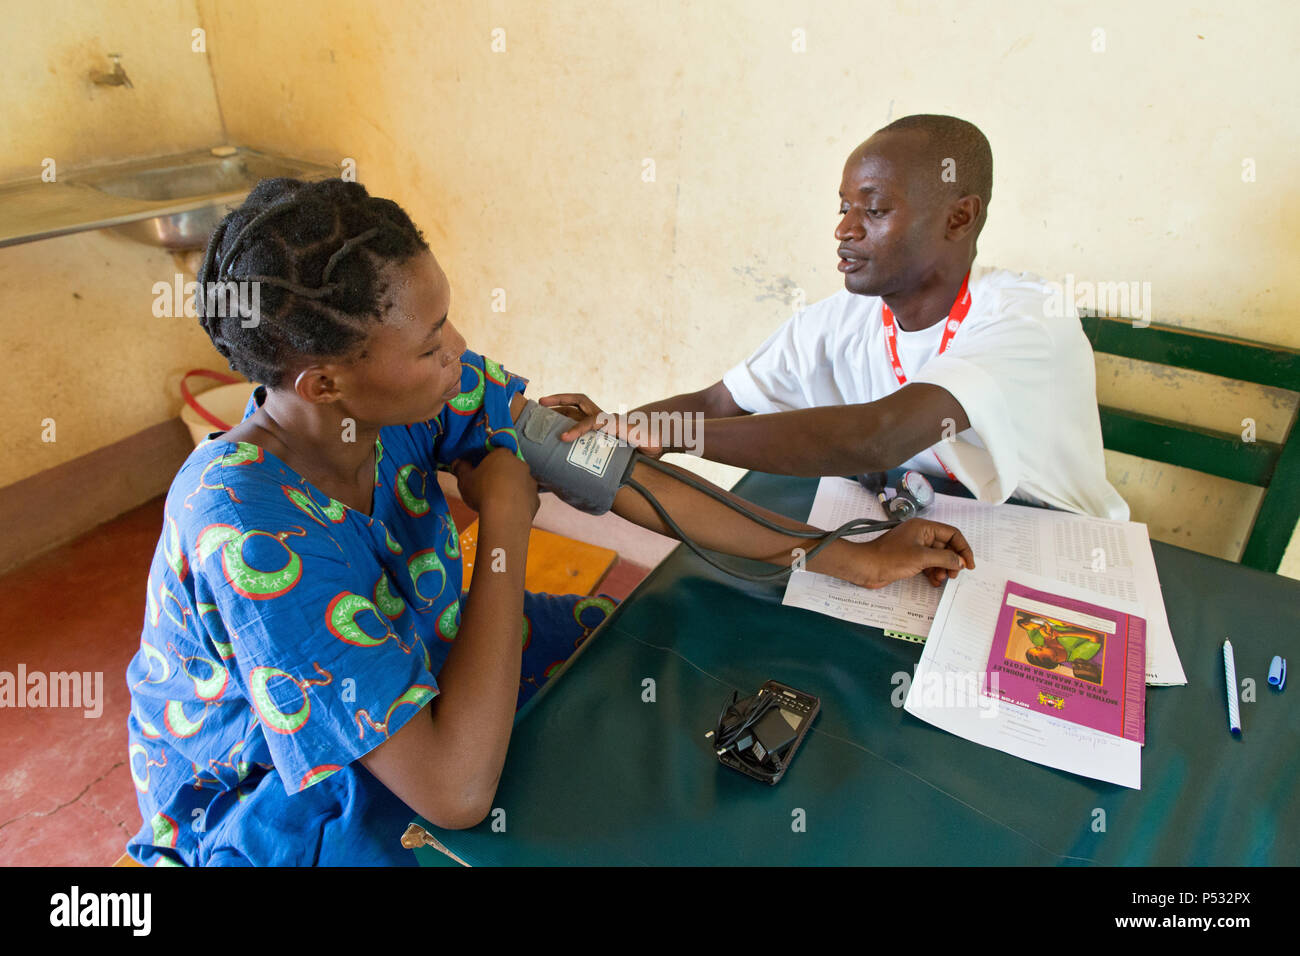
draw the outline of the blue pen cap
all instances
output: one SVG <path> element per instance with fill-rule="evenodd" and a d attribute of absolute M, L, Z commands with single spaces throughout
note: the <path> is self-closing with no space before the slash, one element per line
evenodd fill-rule
<path fill-rule="evenodd" d="M 1286 680 L 1286 660 L 1279 655 L 1274 657 L 1271 662 L 1268 677 L 1268 681 L 1271 686 L 1277 690 L 1283 690 Z"/>

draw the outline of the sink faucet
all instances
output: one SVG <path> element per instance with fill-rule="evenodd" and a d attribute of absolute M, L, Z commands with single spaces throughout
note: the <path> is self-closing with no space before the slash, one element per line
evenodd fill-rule
<path fill-rule="evenodd" d="M 114 53 L 108 55 L 114 67 L 110 73 L 97 70 L 91 70 L 90 79 L 94 84 L 104 86 L 125 86 L 130 89 L 134 87 L 120 63 L 121 55 Z"/>

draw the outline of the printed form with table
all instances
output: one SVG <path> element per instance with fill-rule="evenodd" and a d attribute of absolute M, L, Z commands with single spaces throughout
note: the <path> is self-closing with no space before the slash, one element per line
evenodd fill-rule
<path fill-rule="evenodd" d="M 1052 767 L 1139 790 L 1145 685 L 1184 685 L 1186 680 L 1168 622 L 1146 525 L 1025 506 L 988 504 L 938 493 L 923 517 L 958 527 L 973 548 L 977 565 L 936 589 L 921 575 L 873 591 L 803 569 L 791 574 L 782 603 L 881 629 L 889 636 L 925 644 L 903 705 L 912 715 L 973 742 Z M 829 530 L 855 518 L 886 519 L 881 501 L 855 481 L 842 478 L 821 479 L 808 522 Z M 880 533 L 849 538 L 868 541 Z"/>

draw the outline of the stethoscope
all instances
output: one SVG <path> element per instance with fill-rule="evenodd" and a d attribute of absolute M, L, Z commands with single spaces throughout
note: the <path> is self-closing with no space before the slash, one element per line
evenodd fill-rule
<path fill-rule="evenodd" d="M 901 520 L 911 518 L 932 505 L 935 499 L 935 492 L 928 479 L 918 471 L 908 469 L 894 486 L 888 486 L 886 472 L 877 472 L 857 475 L 857 481 L 878 498 L 889 517 Z"/>

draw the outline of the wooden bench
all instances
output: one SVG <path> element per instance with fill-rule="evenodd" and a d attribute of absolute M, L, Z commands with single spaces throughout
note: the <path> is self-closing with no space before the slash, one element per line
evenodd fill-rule
<path fill-rule="evenodd" d="M 1276 572 L 1300 517 L 1300 442 L 1297 438 L 1297 415 L 1293 415 L 1282 442 L 1245 441 L 1240 434 L 1225 433 L 1100 405 L 1103 444 L 1108 449 L 1264 488 L 1264 494 L 1240 561 L 1246 566 Z M 1085 314 L 1080 317 L 1093 351 L 1293 391 L 1300 391 L 1300 351 L 1247 340 L 1154 324 L 1134 327 L 1132 320 Z"/>

